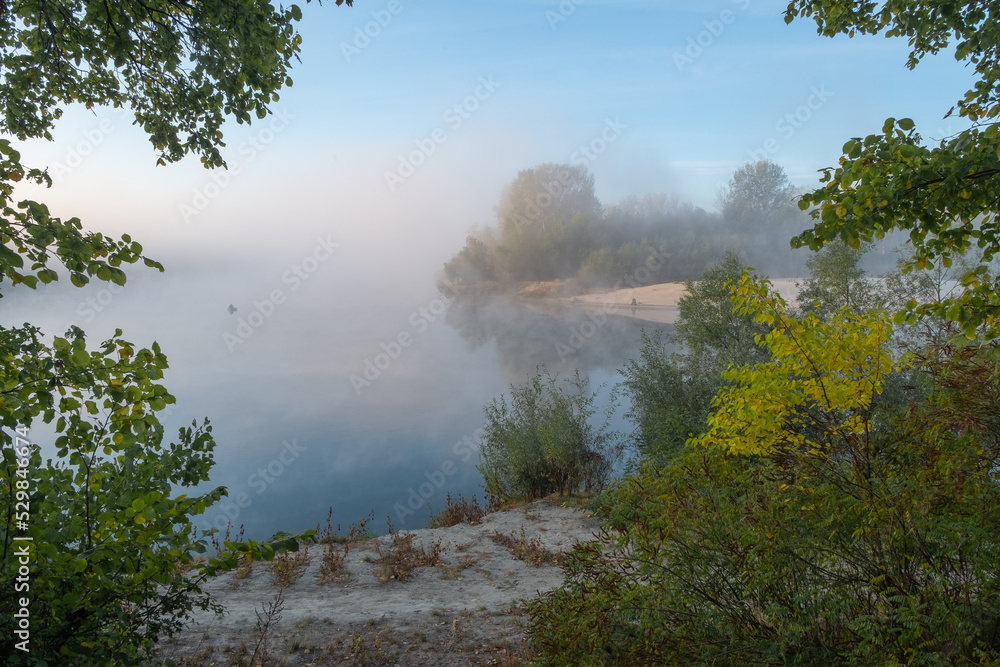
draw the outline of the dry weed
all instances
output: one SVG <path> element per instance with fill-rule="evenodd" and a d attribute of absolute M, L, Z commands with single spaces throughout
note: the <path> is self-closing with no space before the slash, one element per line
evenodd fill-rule
<path fill-rule="evenodd" d="M 563 555 L 554 553 L 543 547 L 539 538 L 528 539 L 522 526 L 520 538 L 495 531 L 489 536 L 492 541 L 505 547 L 514 558 L 536 566 L 549 563 L 559 564 Z"/>

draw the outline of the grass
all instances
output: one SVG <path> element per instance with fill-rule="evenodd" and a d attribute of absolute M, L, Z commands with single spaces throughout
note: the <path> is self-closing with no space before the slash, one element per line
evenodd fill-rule
<path fill-rule="evenodd" d="M 562 561 L 562 554 L 556 554 L 543 547 L 540 538 L 528 539 L 522 526 L 519 538 L 512 535 L 508 535 L 495 531 L 488 536 L 492 541 L 505 547 L 514 558 L 535 566 L 551 563 L 558 564 Z"/>
<path fill-rule="evenodd" d="M 272 562 L 271 569 L 273 584 L 283 588 L 291 585 L 301 577 L 310 559 L 309 549 L 306 547 L 292 554 L 288 552 L 276 555 Z"/>
<path fill-rule="evenodd" d="M 428 524 L 427 528 L 445 528 L 464 523 L 471 525 L 479 525 L 485 515 L 496 510 L 492 501 L 486 501 L 486 507 L 481 506 L 474 495 L 470 501 L 461 494 L 454 500 L 450 492 L 446 495 L 446 506 L 441 512 L 433 513 Z"/>
<path fill-rule="evenodd" d="M 320 585 L 332 582 L 345 583 L 352 575 L 346 567 L 346 561 L 351 545 L 368 538 L 370 534 L 365 526 L 375 517 L 373 512 L 363 519 L 351 525 L 346 536 L 340 534 L 339 523 L 335 532 L 332 528 L 331 523 L 333 508 L 331 507 L 328 512 L 326 523 L 324 527 L 317 526 L 317 539 L 323 546 L 320 565 L 319 580 Z"/>
<path fill-rule="evenodd" d="M 428 566 L 433 566 L 441 563 L 440 555 L 441 545 L 440 541 L 432 542 L 429 550 L 423 547 L 417 547 L 413 545 L 414 534 L 409 532 L 402 533 L 394 531 L 391 521 L 387 514 L 387 519 L 391 544 L 383 548 L 381 539 L 373 541 L 379 557 L 374 560 L 376 576 L 383 582 L 391 580 L 406 580 L 410 578 L 417 567 Z"/>
<path fill-rule="evenodd" d="M 462 572 L 466 569 L 476 564 L 481 558 L 477 555 L 467 555 L 456 564 L 449 566 L 443 566 L 441 569 L 441 575 L 443 579 L 451 580 L 460 578 Z"/>

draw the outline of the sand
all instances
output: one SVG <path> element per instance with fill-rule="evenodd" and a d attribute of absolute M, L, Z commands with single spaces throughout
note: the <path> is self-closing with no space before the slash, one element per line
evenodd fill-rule
<path fill-rule="evenodd" d="M 675 323 L 678 317 L 678 303 L 687 292 L 685 283 L 663 283 L 632 288 L 595 292 L 580 296 L 549 299 L 544 299 L 549 303 L 560 306 L 570 306 L 590 310 L 600 309 L 610 314 L 661 323 Z M 781 279 L 772 281 L 774 286 L 792 306 L 798 290 L 795 279 Z M 632 305 L 633 298 L 637 304 Z"/>
<path fill-rule="evenodd" d="M 256 563 L 250 576 L 239 580 L 233 572 L 219 576 L 204 587 L 228 610 L 223 617 L 198 611 L 193 623 L 180 636 L 161 642 L 160 657 L 174 659 L 180 665 L 246 665 L 261 636 L 258 618 L 281 590 L 284 609 L 267 634 L 270 658 L 265 664 L 298 667 L 313 665 L 503 665 L 523 651 L 526 618 L 521 601 L 557 587 L 563 580 L 563 571 L 554 563 L 534 565 L 515 559 L 508 550 L 488 537 L 496 531 L 520 540 L 522 527 L 527 540 L 537 539 L 544 548 L 554 553 L 569 551 L 576 542 L 592 540 L 600 522 L 583 510 L 564 507 L 549 501 L 539 501 L 524 507 L 487 515 L 480 525 L 461 524 L 449 528 L 414 530 L 414 546 L 440 542 L 442 565 L 416 568 L 413 579 L 380 581 L 375 571 L 373 542 L 362 543 L 351 550 L 346 564 L 351 576 L 343 583 L 319 584 L 321 546 L 310 547 L 310 560 L 298 580 L 283 589 L 274 583 L 269 563 Z M 388 546 L 390 537 L 377 538 Z"/>

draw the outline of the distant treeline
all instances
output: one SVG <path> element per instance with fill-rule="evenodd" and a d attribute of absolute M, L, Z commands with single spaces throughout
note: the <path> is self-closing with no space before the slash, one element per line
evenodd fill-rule
<path fill-rule="evenodd" d="M 801 277 L 808 252 L 792 252 L 788 239 L 809 225 L 808 216 L 796 207 L 796 193 L 780 165 L 764 160 L 739 167 L 719 196 L 719 213 L 709 212 L 663 193 L 627 197 L 615 204 L 601 205 L 594 192 L 594 179 L 584 167 L 547 163 L 521 171 L 503 192 L 496 210 L 498 222 L 469 236 L 464 248 L 445 264 L 446 277 L 455 284 L 505 288 L 529 281 L 567 280 L 580 289 L 634 285 L 694 279 L 723 258 L 728 250 L 738 250 L 748 263 L 771 277 Z"/>

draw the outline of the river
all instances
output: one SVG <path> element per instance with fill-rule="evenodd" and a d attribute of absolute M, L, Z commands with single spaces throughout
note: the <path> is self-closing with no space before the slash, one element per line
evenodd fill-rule
<path fill-rule="evenodd" d="M 578 369 L 600 390 L 600 408 L 607 407 L 610 387 L 620 380 L 617 370 L 640 349 L 642 328 L 664 327 L 628 317 L 550 306 L 533 300 L 476 297 L 439 290 L 433 276 L 405 282 L 405 287 L 351 287 L 344 269 L 324 268 L 318 260 L 281 267 L 192 265 L 162 274 L 134 270 L 125 288 L 96 284 L 77 290 L 64 281 L 43 291 L 8 290 L 2 302 L 5 326 L 31 320 L 50 334 L 73 322 L 85 329 L 93 345 L 123 327 L 126 339 L 143 346 L 157 339 L 171 362 L 164 383 L 178 401 L 160 416 L 170 433 L 194 419 L 210 418 L 217 443 L 211 486 L 226 485 L 229 498 L 206 513 L 199 526 L 243 525 L 248 539 L 263 539 L 280 530 L 294 532 L 316 527 L 333 507 L 333 523 L 346 526 L 374 511 L 376 532 L 385 531 L 387 514 L 396 528 L 423 528 L 431 510 L 443 508 L 447 493 L 482 496 L 482 479 L 476 468 L 484 405 L 542 365 L 563 377 Z M 51 456 L 51 431 L 39 423 L 32 428 L 32 438 Z M 620 407 L 612 426 L 629 430 Z"/>

